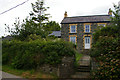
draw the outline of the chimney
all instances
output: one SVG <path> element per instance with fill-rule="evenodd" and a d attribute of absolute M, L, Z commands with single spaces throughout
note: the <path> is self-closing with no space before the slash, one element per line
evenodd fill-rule
<path fill-rule="evenodd" d="M 112 11 L 110 7 L 109 10 L 108 15 L 111 16 L 112 16 Z"/>
<path fill-rule="evenodd" d="M 67 12 L 65 10 L 64 17 L 64 18 L 67 17 Z"/>

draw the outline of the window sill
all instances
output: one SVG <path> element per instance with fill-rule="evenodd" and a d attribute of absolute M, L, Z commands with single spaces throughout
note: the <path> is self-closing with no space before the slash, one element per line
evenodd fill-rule
<path fill-rule="evenodd" d="M 78 32 L 70 32 L 68 32 L 72 34 L 73 33 L 73 34 Z"/>
<path fill-rule="evenodd" d="M 83 32 L 86 33 L 92 33 L 90 32 Z"/>

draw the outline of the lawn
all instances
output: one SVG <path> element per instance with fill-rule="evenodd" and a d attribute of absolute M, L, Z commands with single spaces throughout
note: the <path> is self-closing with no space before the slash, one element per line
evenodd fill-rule
<path fill-rule="evenodd" d="M 11 67 L 7 65 L 2 65 L 2 71 L 13 74 L 17 76 L 19 76 L 25 78 L 58 78 L 56 76 L 52 74 L 48 74 L 40 72 L 35 71 L 34 69 L 32 70 L 22 70 L 14 69 Z"/>

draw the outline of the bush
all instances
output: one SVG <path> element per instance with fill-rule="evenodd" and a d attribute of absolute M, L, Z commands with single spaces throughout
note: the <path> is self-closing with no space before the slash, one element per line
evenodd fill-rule
<path fill-rule="evenodd" d="M 38 40 L 40 39 L 32 41 L 27 42 L 17 41 L 14 40 L 10 41 L 3 41 L 3 64 L 9 64 L 15 68 L 20 69 L 30 69 L 34 68 L 35 69 L 40 66 L 44 64 L 56 65 L 61 63 L 61 58 L 64 56 L 71 56 L 75 55 L 75 51 L 76 52 L 74 48 L 73 49 L 74 45 L 68 42 L 62 41 L 57 41 L 59 40 L 54 41 L 50 41 Z"/>
<path fill-rule="evenodd" d="M 97 39 L 99 40 L 94 44 L 93 45 L 91 51 L 91 55 L 90 53 L 91 57 L 94 57 L 98 60 L 102 60 L 103 61 L 104 60 L 103 56 L 100 55 L 112 54 L 110 53 L 113 51 L 115 51 L 118 45 L 118 39 L 116 38 L 105 36 L 106 37 L 101 36 Z"/>
<path fill-rule="evenodd" d="M 114 37 L 118 37 L 118 30 L 116 28 L 108 26 L 102 28 L 101 29 L 96 31 L 93 35 L 94 40 L 93 38 L 94 42 L 95 44 L 100 38 L 100 36 L 105 37 L 105 36 L 112 37 L 110 36 Z"/>
<path fill-rule="evenodd" d="M 115 16 L 111 18 L 112 20 L 111 19 L 111 24 L 108 26 L 104 27 L 101 29 L 100 29 L 94 33 L 94 41 L 91 51 L 91 57 L 92 57 L 98 61 L 99 65 L 98 69 L 94 71 L 93 72 L 93 78 L 96 80 L 96 79 L 99 80 L 106 79 L 104 80 L 120 79 L 120 28 L 119 30 L 120 26 L 120 17 L 118 13 L 120 11 L 119 6 L 114 5 L 115 9 L 115 11 L 112 11 Z"/>
<path fill-rule="evenodd" d="M 98 32 L 94 34 L 94 40 L 96 40 L 95 43 L 93 43 L 91 51 L 91 54 L 90 54 L 92 58 L 94 58 L 98 61 L 99 65 L 97 69 L 95 71 L 94 70 L 92 74 L 94 79 L 96 80 L 97 78 L 98 80 L 105 79 L 119 79 L 120 77 L 120 58 L 119 60 L 120 54 L 119 55 L 120 51 L 120 46 L 119 39 L 120 39 L 118 36 L 117 38 L 118 34 L 116 35 L 116 37 L 114 33 L 111 33 L 112 31 L 109 32 L 109 31 L 104 32 L 104 29 L 106 30 L 111 29 L 108 26 L 108 29 L 107 28 L 102 29 L 98 31 L 96 31 Z M 103 30 L 103 32 L 103 34 L 102 32 Z M 114 29 L 113 31 L 114 32 Z"/>

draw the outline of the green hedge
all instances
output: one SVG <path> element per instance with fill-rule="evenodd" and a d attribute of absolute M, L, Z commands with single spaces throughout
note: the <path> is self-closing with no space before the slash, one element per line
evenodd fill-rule
<path fill-rule="evenodd" d="M 94 34 L 94 40 L 95 40 L 93 44 L 92 45 L 91 52 L 90 56 L 96 60 L 97 60 L 97 61 L 99 64 L 97 68 L 97 69 L 94 70 L 91 75 L 92 75 L 93 80 L 105 80 L 103 79 L 107 80 L 110 79 L 108 80 L 120 79 L 120 38 L 117 36 L 120 34 L 114 33 L 115 31 L 115 28 L 112 33 L 112 30 L 113 28 L 110 29 L 110 27 L 105 27 L 107 28 L 103 28 L 98 31 Z"/>
<path fill-rule="evenodd" d="M 75 55 L 75 51 L 76 52 L 74 48 L 73 49 L 74 45 L 73 44 L 68 42 L 62 41 L 44 41 L 38 40 L 27 42 L 17 41 L 13 40 L 11 41 L 3 41 L 3 47 L 2 45 L 3 50 L 2 59 L 3 57 L 2 63 L 4 64 L 8 64 L 14 67 L 14 68 L 21 69 L 28 69 L 37 68 L 37 67 L 42 65 L 45 64 L 56 65 L 60 63 L 61 63 L 61 58 L 64 56 L 71 56 Z"/>

